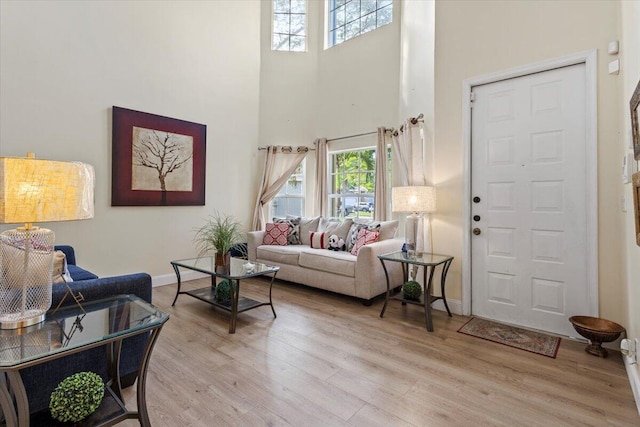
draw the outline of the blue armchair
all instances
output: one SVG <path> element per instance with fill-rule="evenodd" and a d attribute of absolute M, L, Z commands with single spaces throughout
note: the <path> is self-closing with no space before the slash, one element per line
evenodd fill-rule
<path fill-rule="evenodd" d="M 48 408 L 50 395 L 60 381 L 73 374 L 82 371 L 90 371 L 98 373 L 106 380 L 107 376 L 106 365 L 106 351 L 104 347 L 99 347 L 87 351 L 78 353 L 21 371 L 21 375 L 26 389 L 31 413 Z M 145 273 L 141 273 L 104 278 L 100 278 L 76 265 L 75 250 L 70 246 L 56 246 L 56 250 L 60 250 L 65 253 L 69 271 L 74 281 L 68 283 L 74 294 L 81 292 L 86 302 L 123 294 L 133 294 L 151 303 L 152 294 L 151 277 Z M 139 365 L 147 339 L 146 334 L 123 340 L 121 353 L 120 366 L 121 383 L 124 388 L 130 386 L 135 382 Z M 52 292 L 52 308 L 56 307 L 67 291 L 65 284 L 54 284 Z M 69 296 L 63 301 L 62 306 L 74 304 L 74 299 Z"/>

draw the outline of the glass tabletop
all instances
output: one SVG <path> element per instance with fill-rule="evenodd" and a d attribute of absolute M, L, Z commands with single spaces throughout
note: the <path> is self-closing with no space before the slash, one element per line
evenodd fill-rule
<path fill-rule="evenodd" d="M 125 334 L 160 325 L 167 320 L 170 316 L 135 295 L 122 295 L 90 302 L 82 302 L 85 313 L 75 304 L 58 309 L 54 314 L 52 310 L 48 312 L 44 322 L 24 328 L 9 330 L 0 330 L 0 367 L 12 367 L 33 360 L 108 340 Z"/>
<path fill-rule="evenodd" d="M 448 255 L 438 254 L 423 252 L 407 251 L 409 252 L 397 251 L 391 253 L 379 255 L 378 258 L 384 260 L 400 262 L 417 265 L 431 266 L 440 264 L 453 259 L 453 257 Z"/>
<path fill-rule="evenodd" d="M 216 272 L 215 256 L 202 256 L 204 257 L 193 258 L 181 260 L 171 261 L 171 264 L 220 277 L 230 279 L 241 279 L 275 272 L 279 271 L 280 267 L 267 265 L 262 263 L 248 261 L 244 259 L 231 257 L 230 262 L 230 268 L 228 272 Z"/>

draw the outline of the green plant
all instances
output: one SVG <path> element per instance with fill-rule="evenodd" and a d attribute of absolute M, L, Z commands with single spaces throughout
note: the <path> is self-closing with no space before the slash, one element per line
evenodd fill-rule
<path fill-rule="evenodd" d="M 241 224 L 235 220 L 233 216 L 221 214 L 217 211 L 207 218 L 205 223 L 202 227 L 194 229 L 195 233 L 194 241 L 196 242 L 199 257 L 213 249 L 219 254 L 225 255 L 235 245 L 244 241 L 245 237 Z"/>
<path fill-rule="evenodd" d="M 92 372 L 81 372 L 68 377 L 58 384 L 55 390 L 51 394 L 49 407 L 53 418 L 61 422 L 77 422 L 92 414 L 99 406 L 104 396 L 105 389 L 102 378 L 98 375 Z"/>
<path fill-rule="evenodd" d="M 229 302 L 231 298 L 231 286 L 229 280 L 224 279 L 217 284 L 215 291 L 215 297 L 216 301 L 223 303 Z"/>
<path fill-rule="evenodd" d="M 403 288 L 404 298 L 411 300 L 419 300 L 422 293 L 422 289 L 420 284 L 415 281 L 409 281 L 403 284 Z"/>

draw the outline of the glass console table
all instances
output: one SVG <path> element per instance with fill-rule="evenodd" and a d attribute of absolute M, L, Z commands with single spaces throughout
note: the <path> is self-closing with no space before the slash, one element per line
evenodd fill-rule
<path fill-rule="evenodd" d="M 433 325 L 431 313 L 431 305 L 434 301 L 442 299 L 448 315 L 452 317 L 446 300 L 445 289 L 446 277 L 451 264 L 453 256 L 421 252 L 409 252 L 397 251 L 392 253 L 380 255 L 378 257 L 382 264 L 386 277 L 387 287 L 385 303 L 379 317 L 383 318 L 389 300 L 398 300 L 405 304 L 407 303 L 424 306 L 427 330 L 433 332 Z M 419 300 L 411 300 L 405 298 L 402 292 L 394 296 L 391 295 L 391 289 L 398 286 L 402 286 L 402 284 L 389 284 L 389 277 L 385 263 L 388 262 L 398 262 L 402 263 L 403 273 L 403 280 L 407 283 L 409 270 L 412 266 L 419 267 L 423 267 L 423 284 L 424 288 Z M 441 296 L 432 296 L 432 282 L 435 271 L 438 266 L 442 266 L 441 283 Z"/>
<path fill-rule="evenodd" d="M 186 294 L 231 313 L 229 333 L 235 333 L 237 316 L 240 313 L 262 306 L 270 305 L 275 319 L 277 316 L 272 301 L 272 286 L 276 275 L 281 267 L 252 262 L 238 258 L 231 257 L 229 268 L 225 271 L 216 268 L 213 255 L 203 257 L 172 261 L 171 263 L 177 277 L 178 286 L 172 306 L 176 303 L 179 294 Z M 245 297 L 240 297 L 240 280 L 263 275 L 271 275 L 269 290 L 269 302 L 264 302 Z M 190 291 L 181 291 L 181 283 L 180 268 L 183 268 L 211 275 L 211 285 L 206 287 Z M 230 303 L 225 304 L 215 299 L 216 277 L 229 280 L 232 290 Z"/>
<path fill-rule="evenodd" d="M 107 346 L 107 370 L 109 378 L 105 386 L 105 395 L 99 408 L 87 418 L 73 426 L 102 426 L 113 425 L 125 419 L 138 419 L 141 426 L 150 426 L 146 403 L 146 377 L 150 356 L 161 329 L 170 316 L 135 295 L 121 295 L 114 297 L 83 303 L 84 311 L 75 305 L 48 312 L 42 323 L 14 330 L 3 330 L 0 336 L 0 404 L 8 427 L 69 425 L 66 423 L 59 423 L 52 419 L 48 410 L 30 414 L 27 396 L 20 374 L 20 370 L 100 346 Z M 123 339 L 145 333 L 149 335 L 138 371 L 137 388 L 137 412 L 128 411 L 123 402 L 119 373 L 120 353 Z"/>

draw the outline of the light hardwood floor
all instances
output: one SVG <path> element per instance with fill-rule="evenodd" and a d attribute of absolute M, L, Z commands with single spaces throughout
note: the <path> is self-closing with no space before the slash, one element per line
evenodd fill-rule
<path fill-rule="evenodd" d="M 640 421 L 620 353 L 613 351 L 608 359 L 602 359 L 586 354 L 582 343 L 563 339 L 556 360 L 461 334 L 456 332 L 469 318 L 434 311 L 434 333 L 426 332 L 423 311 L 418 307 L 391 302 L 384 319 L 378 317 L 384 300 L 376 300 L 370 308 L 354 299 L 282 282 L 275 282 L 273 293 L 277 319 L 273 318 L 268 305 L 239 315 L 236 334 L 228 334 L 228 314 L 186 295 L 181 295 L 175 307 L 171 307 L 176 285 L 154 288 L 154 304 L 172 316 L 161 332 L 151 360 L 147 386 L 147 401 L 153 427 L 279 425 L 312 426 L 640 426 Z M 257 298 L 267 296 L 268 280 L 253 279 L 242 282 L 241 293 Z M 188 289 L 206 286 L 210 280 L 202 279 L 185 283 Z M 127 402 L 135 401 L 134 387 L 125 392 Z M 131 420 L 122 425 L 138 425 Z"/>

